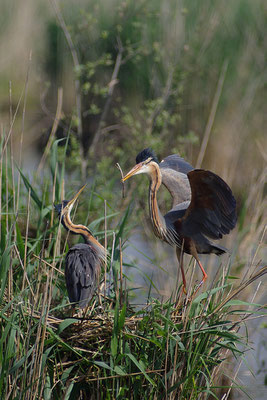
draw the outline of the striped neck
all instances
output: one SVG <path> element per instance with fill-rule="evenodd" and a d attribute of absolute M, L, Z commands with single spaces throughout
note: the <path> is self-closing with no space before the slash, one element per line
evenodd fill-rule
<path fill-rule="evenodd" d="M 160 169 L 157 163 L 150 163 L 150 171 L 149 176 L 150 176 L 149 199 L 149 208 L 150 216 L 154 232 L 157 237 L 164 239 L 164 231 L 166 227 L 165 221 L 159 209 L 156 195 L 162 181 L 162 177 Z"/>
<path fill-rule="evenodd" d="M 77 225 L 72 223 L 69 213 L 63 215 L 61 219 L 62 224 L 65 228 L 65 229 L 69 231 L 73 234 L 77 234 L 82 236 L 84 240 L 85 243 L 93 247 L 99 257 L 104 260 L 106 256 L 106 251 L 104 247 L 99 243 L 86 226 L 79 224 Z"/>

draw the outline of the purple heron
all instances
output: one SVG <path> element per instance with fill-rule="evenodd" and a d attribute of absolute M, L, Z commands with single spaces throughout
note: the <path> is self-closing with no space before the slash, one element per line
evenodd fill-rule
<path fill-rule="evenodd" d="M 146 148 L 136 156 L 136 165 L 122 178 L 123 182 L 134 175 L 146 173 L 150 179 L 149 192 L 149 211 L 155 236 L 175 247 L 182 274 L 184 292 L 186 293 L 186 280 L 183 265 L 183 252 L 190 254 L 195 258 L 204 276 L 197 288 L 201 286 L 206 279 L 207 275 L 199 259 L 198 254 L 213 254 L 220 255 L 228 251 L 223 247 L 210 241 L 209 239 L 220 239 L 234 228 L 237 220 L 236 211 L 236 201 L 229 186 L 215 173 L 202 169 L 195 169 L 188 163 L 176 154 L 168 156 L 160 163 L 151 148 Z M 162 183 L 166 186 L 173 199 L 172 209 L 163 216 L 159 209 L 157 201 L 157 192 Z"/>
<path fill-rule="evenodd" d="M 86 307 L 90 301 L 95 291 L 99 277 L 101 268 L 101 264 L 105 259 L 106 253 L 105 249 L 96 239 L 87 227 L 81 224 L 76 225 L 71 221 L 70 214 L 74 204 L 78 197 L 85 187 L 85 184 L 70 201 L 63 200 L 61 203 L 54 206 L 57 212 L 61 222 L 65 229 L 71 233 L 82 236 L 84 243 L 77 244 L 70 248 L 66 256 L 65 263 L 65 280 L 69 299 L 74 307 L 76 303 L 82 309 Z"/>

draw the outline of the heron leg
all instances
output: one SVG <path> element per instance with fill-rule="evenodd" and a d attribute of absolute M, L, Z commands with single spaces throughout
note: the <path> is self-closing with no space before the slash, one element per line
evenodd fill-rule
<path fill-rule="evenodd" d="M 206 280 L 208 275 L 206 273 L 200 261 L 198 259 L 197 261 L 199 266 L 203 274 L 203 277 L 200 283 L 201 286 L 205 281 Z"/>
<path fill-rule="evenodd" d="M 201 281 L 197 286 L 194 292 L 195 295 L 196 293 L 205 281 L 206 280 L 208 275 L 206 273 L 198 257 L 198 255 L 195 247 L 194 245 L 192 249 L 191 247 L 191 253 L 196 260 L 203 274 L 202 280 Z"/>
<path fill-rule="evenodd" d="M 183 250 L 178 247 L 176 247 L 176 253 L 179 264 L 181 269 L 183 284 L 182 289 L 185 295 L 186 293 L 187 295 L 186 286 L 186 281 L 184 269 L 183 264 Z"/>

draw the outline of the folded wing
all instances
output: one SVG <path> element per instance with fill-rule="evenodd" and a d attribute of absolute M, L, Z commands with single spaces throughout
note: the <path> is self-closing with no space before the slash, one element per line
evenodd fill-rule
<path fill-rule="evenodd" d="M 70 302 L 78 303 L 80 308 L 84 308 L 89 302 L 95 292 L 98 276 L 100 269 L 100 263 L 97 259 L 94 252 L 88 244 L 82 244 L 82 243 L 74 246 L 70 249 L 66 257 L 65 270 L 65 274 L 66 284 Z"/>

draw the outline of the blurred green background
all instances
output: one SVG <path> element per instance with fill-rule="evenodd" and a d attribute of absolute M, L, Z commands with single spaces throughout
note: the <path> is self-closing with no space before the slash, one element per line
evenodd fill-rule
<path fill-rule="evenodd" d="M 265 59 L 266 47 L 266 1 L 230 0 L 226 2 L 210 0 L 196 1 L 170 1 L 70 0 L 61 1 L 27 0 L 22 2 L 14 0 L 2 0 L 0 20 L 1 32 L 0 57 L 0 102 L 2 123 L 8 123 L 10 116 L 10 84 L 12 95 L 11 103 L 14 113 L 21 93 L 24 89 L 28 69 L 24 147 L 31 152 L 41 153 L 48 139 L 56 112 L 58 87 L 63 87 L 63 102 L 60 125 L 55 137 L 62 138 L 71 130 L 70 149 L 71 160 L 70 167 L 81 165 L 80 158 L 84 158 L 88 174 L 96 162 L 101 174 L 109 175 L 111 171 L 103 171 L 118 160 L 125 169 L 132 165 L 137 152 L 146 146 L 152 146 L 160 158 L 177 151 L 195 165 L 204 134 L 211 116 L 210 136 L 202 165 L 218 172 L 240 191 L 248 190 L 256 172 L 263 168 L 266 94 L 264 90 L 267 75 Z M 78 62 L 74 66 L 73 57 L 58 17 L 63 18 L 74 46 Z M 20 140 L 22 109 L 21 105 L 13 133 L 18 149 Z M 113 82 L 112 75 L 120 50 L 121 58 Z M 79 84 L 78 94 L 81 104 L 77 112 L 77 92 L 75 88 L 75 79 Z M 58 16 L 55 10 L 55 3 L 60 10 Z M 109 88 L 113 88 L 113 94 L 109 97 Z"/>

